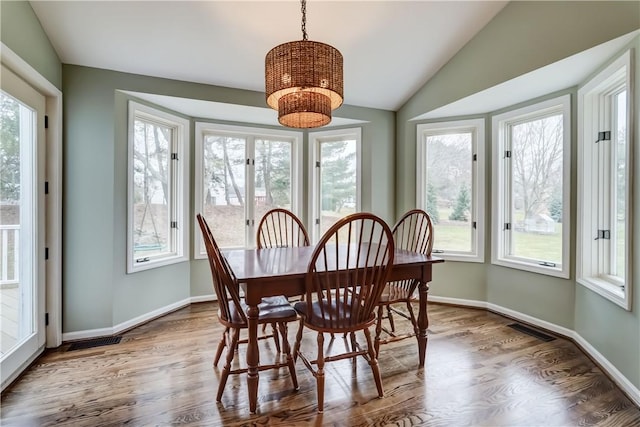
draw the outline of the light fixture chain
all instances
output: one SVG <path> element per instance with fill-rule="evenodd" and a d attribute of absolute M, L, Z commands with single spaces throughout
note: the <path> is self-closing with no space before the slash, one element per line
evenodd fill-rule
<path fill-rule="evenodd" d="M 308 38 L 306 30 L 306 0 L 301 0 L 302 23 L 301 27 L 303 35 L 303 40 L 307 40 Z"/>

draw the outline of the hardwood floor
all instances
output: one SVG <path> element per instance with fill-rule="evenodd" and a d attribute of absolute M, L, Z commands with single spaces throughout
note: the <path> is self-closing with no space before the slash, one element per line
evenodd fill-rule
<path fill-rule="evenodd" d="M 325 413 L 316 415 L 316 381 L 299 360 L 296 366 L 300 390 L 292 391 L 288 370 L 264 371 L 260 377 L 258 415 L 249 415 L 245 376 L 230 376 L 221 405 L 214 402 L 221 368 L 212 369 L 212 360 L 222 331 L 215 318 L 216 303 L 198 303 L 126 332 L 119 344 L 67 352 L 68 344 L 45 354 L 15 383 L 2 395 L 0 424 L 7 426 L 193 425 L 198 426 L 236 425 L 435 426 L 640 426 L 640 410 L 573 343 L 560 338 L 546 342 L 508 327 L 512 320 L 481 310 L 430 304 L 430 333 L 425 370 L 417 369 L 417 345 L 414 338 L 382 346 L 379 360 L 386 397 L 378 399 L 370 369 L 362 357 L 355 363 L 349 360 L 332 363 L 326 366 Z M 273 341 L 261 341 L 261 358 L 274 358 Z M 315 346 L 315 334 L 305 333 L 303 346 Z M 343 346 L 342 337 L 336 338 L 331 345 Z M 243 347 L 237 358 L 244 364 Z M 297 330 L 290 328 L 291 343 Z"/>

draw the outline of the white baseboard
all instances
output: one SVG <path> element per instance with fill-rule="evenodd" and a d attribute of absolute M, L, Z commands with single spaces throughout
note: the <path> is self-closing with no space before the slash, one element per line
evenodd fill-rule
<path fill-rule="evenodd" d="M 504 315 L 558 334 L 574 341 L 580 348 L 597 362 L 600 366 L 637 406 L 640 406 L 640 390 L 633 384 L 609 361 L 586 340 L 575 331 L 498 305 L 482 301 L 462 299 L 429 295 L 429 301 L 433 302 L 440 303 L 486 309 Z"/>
<path fill-rule="evenodd" d="M 210 295 L 205 295 L 193 297 L 190 298 L 190 302 L 193 303 L 206 302 L 213 301 L 217 301 L 217 298 L 215 294 L 208 294 Z"/>
<path fill-rule="evenodd" d="M 82 340 L 115 335 L 123 331 L 128 330 L 161 316 L 176 310 L 187 306 L 192 302 L 192 298 L 188 298 L 183 300 L 152 311 L 109 328 L 104 328 L 64 333 L 62 335 L 63 342 Z"/>

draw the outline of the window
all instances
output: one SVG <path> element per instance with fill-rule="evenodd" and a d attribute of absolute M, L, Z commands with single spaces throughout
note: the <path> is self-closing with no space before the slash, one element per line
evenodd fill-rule
<path fill-rule="evenodd" d="M 312 227 L 309 228 L 311 241 L 317 242 L 328 229 L 341 218 L 360 210 L 360 154 L 361 128 L 328 131 L 310 132 L 309 137 L 312 152 L 310 169 L 314 171 L 311 183 L 311 202 L 310 210 L 312 218 Z"/>
<path fill-rule="evenodd" d="M 203 123 L 196 123 L 196 212 L 202 213 L 209 224 L 218 244 L 224 248 L 254 247 L 256 228 L 259 221 L 268 210 L 276 207 L 288 209 L 300 216 L 301 183 L 301 149 L 302 133 L 283 130 L 275 130 Z M 195 253 L 197 258 L 206 258 L 206 251 L 198 233 Z"/>
<path fill-rule="evenodd" d="M 129 145 L 128 206 L 128 273 L 140 271 L 159 266 L 188 260 L 188 237 L 187 226 L 189 186 L 188 175 L 188 147 L 189 121 L 131 101 L 129 101 Z"/>
<path fill-rule="evenodd" d="M 578 190 L 577 281 L 628 310 L 631 309 L 630 287 L 632 282 L 630 261 L 632 204 L 631 200 L 632 145 L 630 141 L 631 119 L 631 55 L 629 51 L 578 90 Z"/>
<path fill-rule="evenodd" d="M 568 278 L 569 248 L 570 100 L 570 95 L 560 97 L 499 115 L 493 117 L 493 227 L 492 263 L 499 265 L 560 277 Z"/>
<path fill-rule="evenodd" d="M 484 262 L 484 135 L 485 131 L 484 118 L 459 121 L 417 125 L 417 206 L 428 212 L 436 228 L 433 252 L 449 260 Z"/>

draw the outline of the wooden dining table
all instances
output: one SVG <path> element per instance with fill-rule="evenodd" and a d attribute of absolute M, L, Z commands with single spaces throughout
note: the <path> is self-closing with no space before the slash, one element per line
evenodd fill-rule
<path fill-rule="evenodd" d="M 244 293 L 245 301 L 248 307 L 247 313 L 248 323 L 248 347 L 246 356 L 248 368 L 247 381 L 251 414 L 256 412 L 259 374 L 258 327 L 259 304 L 264 297 L 282 295 L 289 297 L 305 294 L 305 277 L 314 246 L 306 247 L 291 247 L 227 250 L 223 251 Z M 426 354 L 428 321 L 427 308 L 428 284 L 432 279 L 432 265 L 445 261 L 440 258 L 402 250 L 396 250 L 389 280 L 420 279 L 418 288 L 419 296 L 418 330 L 416 335 L 418 344 L 418 366 L 423 368 Z"/>

